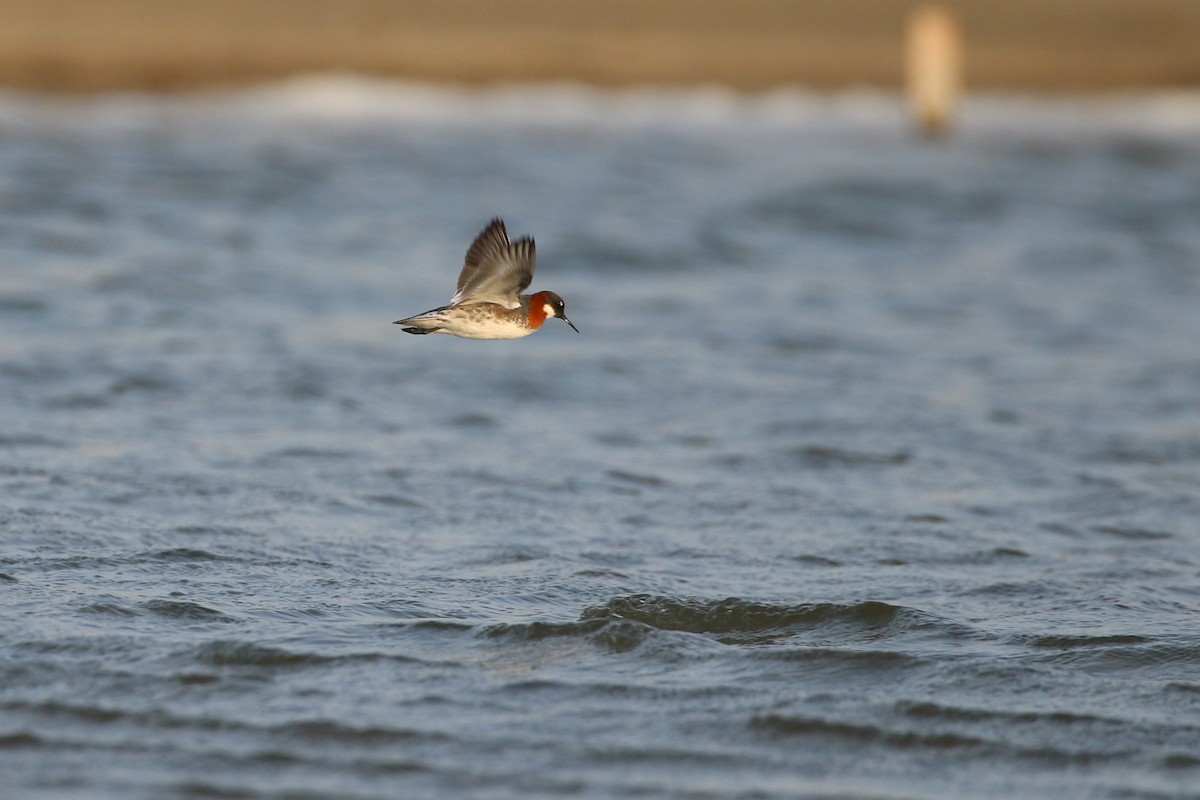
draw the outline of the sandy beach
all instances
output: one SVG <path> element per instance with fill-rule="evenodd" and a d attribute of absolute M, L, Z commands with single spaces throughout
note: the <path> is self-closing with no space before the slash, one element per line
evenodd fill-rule
<path fill-rule="evenodd" d="M 340 71 L 419 80 L 474 83 L 569 80 L 605 86 L 719 84 L 750 92 L 787 84 L 829 89 L 863 86 L 896 87 L 901 81 L 903 21 L 917 4 L 906 0 L 742 0 L 608 0 L 604 3 L 561 0 L 317 0 L 201 0 L 168 4 L 153 0 L 62 0 L 32 3 L 0 0 L 0 85 L 24 89 L 82 91 L 125 89 L 165 90 L 251 83 L 301 73 Z M 965 30 L 967 82 L 974 88 L 1032 91 L 1098 91 L 1200 84 L 1200 4 L 1190 0 L 1028 0 L 946 0 Z"/>

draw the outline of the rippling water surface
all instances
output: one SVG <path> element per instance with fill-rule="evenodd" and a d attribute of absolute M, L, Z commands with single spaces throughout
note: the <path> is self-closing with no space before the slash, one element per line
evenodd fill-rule
<path fill-rule="evenodd" d="M 916 140 L 892 96 L 609 94 L 558 88 L 470 93 L 322 79 L 223 96 L 0 99 L 0 759 L 7 798 L 731 797 L 786 798 L 1200 797 L 1200 99 L 1188 96 L 1083 101 L 977 100 L 949 141 Z M 391 321 L 447 302 L 468 241 L 495 214 L 539 242 L 538 287 L 561 293 L 581 336 L 556 321 L 526 340 L 491 343 L 404 335 Z"/>

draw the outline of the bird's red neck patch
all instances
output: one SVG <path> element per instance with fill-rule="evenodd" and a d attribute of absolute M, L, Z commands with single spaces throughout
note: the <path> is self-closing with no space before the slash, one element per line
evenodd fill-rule
<path fill-rule="evenodd" d="M 528 325 L 530 329 L 535 330 L 539 329 L 548 317 L 547 313 L 545 292 L 539 292 L 530 297 L 530 302 L 528 320 Z"/>

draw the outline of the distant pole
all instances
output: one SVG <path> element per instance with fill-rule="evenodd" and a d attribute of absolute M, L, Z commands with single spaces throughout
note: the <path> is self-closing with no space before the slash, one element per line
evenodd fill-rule
<path fill-rule="evenodd" d="M 938 6 L 923 5 L 918 7 L 909 15 L 906 28 L 905 57 L 906 92 L 910 112 L 923 132 L 930 136 L 945 133 L 951 123 L 962 88 L 963 54 L 963 39 L 960 27 L 951 13 Z"/>

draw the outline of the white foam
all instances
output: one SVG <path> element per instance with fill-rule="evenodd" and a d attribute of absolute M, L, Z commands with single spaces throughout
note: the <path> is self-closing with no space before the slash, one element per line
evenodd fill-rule
<path fill-rule="evenodd" d="M 449 86 L 324 73 L 251 88 L 170 94 L 116 93 L 85 97 L 0 91 L 0 125 L 78 124 L 83 116 L 88 124 L 118 131 L 198 118 L 240 127 L 291 121 L 314 124 L 389 124 L 447 126 L 555 127 L 605 130 L 646 128 L 672 130 L 735 128 L 788 130 L 895 129 L 909 125 L 899 92 L 863 89 L 826 94 L 795 87 L 745 95 L 721 87 L 606 89 L 565 83 L 478 87 Z M 1200 91 L 1156 91 L 1100 95 L 1055 96 L 975 94 L 965 102 L 962 114 L 964 131 L 1099 133 L 1148 133 L 1188 135 L 1200 132 Z"/>

